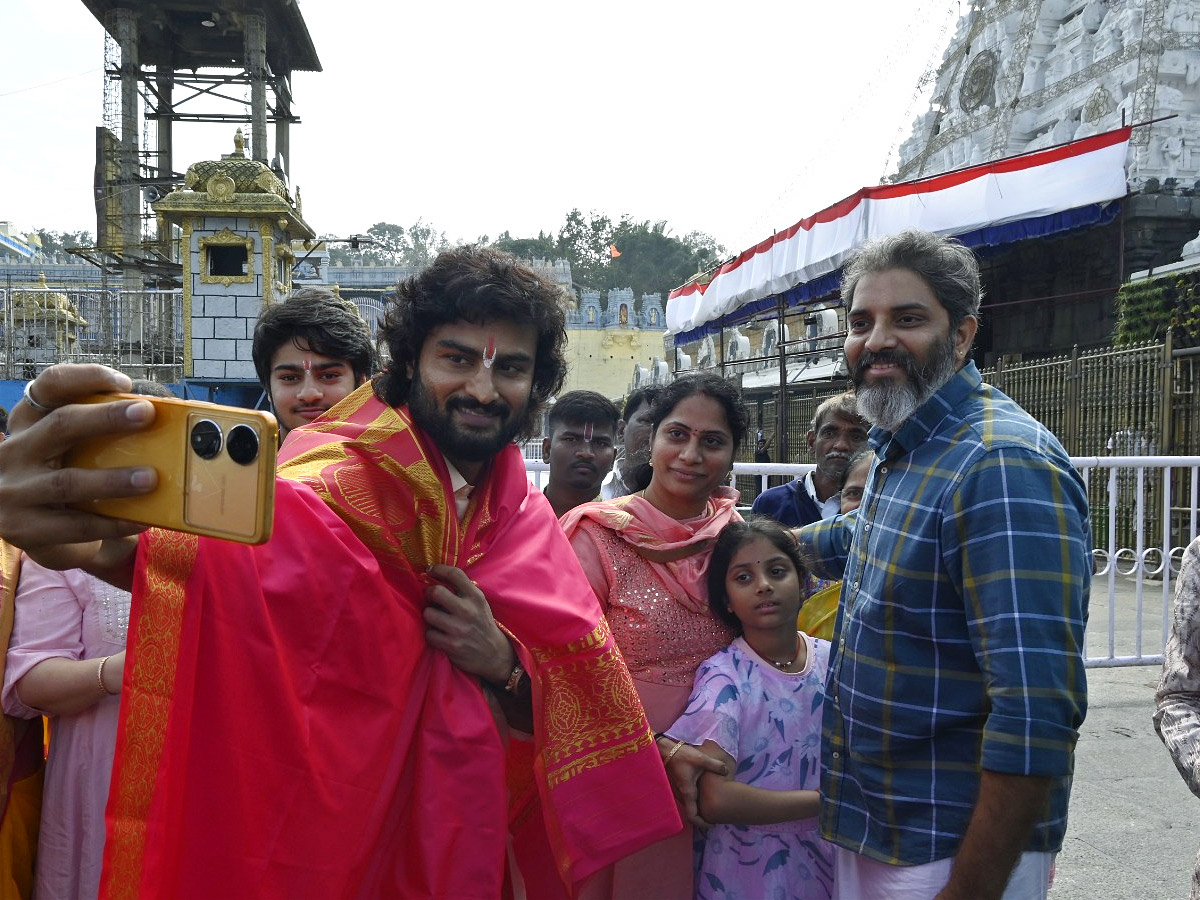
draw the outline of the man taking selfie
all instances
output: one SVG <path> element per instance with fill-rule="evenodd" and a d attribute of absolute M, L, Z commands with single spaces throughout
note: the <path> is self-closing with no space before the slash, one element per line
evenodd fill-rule
<path fill-rule="evenodd" d="M 151 491 L 158 477 L 151 467 L 101 471 L 59 468 L 62 453 L 83 435 L 137 431 L 151 423 L 154 408 L 144 400 L 85 405 L 72 402 L 95 391 L 128 389 L 123 375 L 99 366 L 55 366 L 39 376 L 14 415 L 12 438 L 0 446 L 0 534 L 49 567 L 82 566 L 113 581 L 132 581 L 134 597 L 120 731 L 109 808 L 104 883 L 110 894 L 206 898 L 244 891 L 257 897 L 495 898 L 505 894 L 507 843 L 504 722 L 493 710 L 515 703 L 532 710 L 537 788 L 547 809 L 541 841 L 568 885 L 680 827 L 659 757 L 626 670 L 591 590 L 545 499 L 529 484 L 515 439 L 527 435 L 564 375 L 564 315 L 556 289 L 504 253 L 464 247 L 446 252 L 400 287 L 380 329 L 392 359 L 386 372 L 345 399 L 318 427 L 295 430 L 281 451 L 273 537 L 254 548 L 139 526 L 72 510 L 62 504 Z"/>

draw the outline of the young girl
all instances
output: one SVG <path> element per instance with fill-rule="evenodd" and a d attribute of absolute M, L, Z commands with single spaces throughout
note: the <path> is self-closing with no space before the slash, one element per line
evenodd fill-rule
<path fill-rule="evenodd" d="M 709 602 L 715 614 L 741 633 L 733 643 L 707 660 L 697 671 L 691 698 L 684 713 L 668 731 L 670 739 L 702 746 L 703 751 L 726 762 L 727 776 L 705 773 L 699 783 L 701 816 L 713 825 L 702 839 L 696 882 L 697 900 L 753 896 L 794 900 L 829 900 L 833 875 L 832 848 L 821 839 L 817 827 L 821 714 L 830 644 L 797 632 L 796 623 L 805 571 L 789 534 L 773 520 L 753 519 L 725 526 L 714 547 L 707 575 Z"/>

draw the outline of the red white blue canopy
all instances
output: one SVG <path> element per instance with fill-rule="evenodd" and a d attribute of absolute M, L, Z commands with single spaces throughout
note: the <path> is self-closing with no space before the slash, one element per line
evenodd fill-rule
<path fill-rule="evenodd" d="M 915 181 L 866 188 L 750 248 L 719 268 L 709 284 L 690 283 L 670 293 L 665 315 L 668 334 L 688 333 L 758 300 L 775 296 L 838 270 L 855 247 L 870 240 L 912 227 L 943 234 L 956 235 L 1116 200 L 1127 193 L 1125 162 L 1131 128 L 1127 127 L 1057 147 Z"/>

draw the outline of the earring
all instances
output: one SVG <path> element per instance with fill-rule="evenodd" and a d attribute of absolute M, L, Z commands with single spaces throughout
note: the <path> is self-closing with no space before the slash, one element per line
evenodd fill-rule
<path fill-rule="evenodd" d="M 648 461 L 648 464 L 652 469 L 654 465 L 652 459 Z"/>

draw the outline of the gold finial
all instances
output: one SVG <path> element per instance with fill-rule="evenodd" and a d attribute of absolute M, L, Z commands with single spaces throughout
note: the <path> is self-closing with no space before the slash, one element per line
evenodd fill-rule
<path fill-rule="evenodd" d="M 240 127 L 236 130 L 234 139 L 235 151 L 233 155 L 244 157 L 245 139 Z"/>
<path fill-rule="evenodd" d="M 339 299 L 341 299 L 340 289 L 340 285 L 338 283 L 334 283 L 331 288 L 332 293 Z"/>
<path fill-rule="evenodd" d="M 39 289 L 48 289 L 48 286 L 46 276 L 44 272 L 41 272 L 39 278 Z"/>

